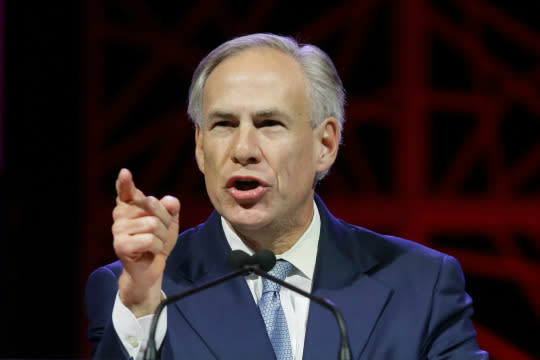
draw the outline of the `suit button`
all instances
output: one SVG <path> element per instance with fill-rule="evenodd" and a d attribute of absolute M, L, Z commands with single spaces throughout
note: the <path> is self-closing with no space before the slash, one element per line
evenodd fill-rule
<path fill-rule="evenodd" d="M 133 347 L 135 348 L 139 346 L 139 343 L 137 338 L 133 336 L 129 336 L 128 339 L 129 344 Z"/>

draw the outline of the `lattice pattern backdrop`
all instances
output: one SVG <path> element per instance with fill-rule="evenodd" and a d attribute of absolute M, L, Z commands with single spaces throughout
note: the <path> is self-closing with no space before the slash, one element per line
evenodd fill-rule
<path fill-rule="evenodd" d="M 265 0 L 255 1 L 215 1 L 177 2 L 166 6 L 157 1 L 90 0 L 86 2 L 84 172 L 85 244 L 82 274 L 86 277 L 92 269 L 114 259 L 110 230 L 116 174 L 121 167 L 132 168 L 137 184 L 146 192 L 160 197 L 169 192 L 179 197 L 183 205 L 181 220 L 184 229 L 203 221 L 211 210 L 194 158 L 194 133 L 186 114 L 187 90 L 194 67 L 209 50 L 231 37 L 254 32 L 271 32 L 294 35 L 301 41 L 318 44 L 333 57 L 348 92 L 347 118 L 344 142 L 338 161 L 318 191 L 334 214 L 358 225 L 402 236 L 454 255 L 463 266 L 476 307 L 475 324 L 481 346 L 489 351 L 493 359 L 531 359 L 540 354 L 540 254 L 540 36 L 533 8 L 505 7 L 505 3 L 482 0 L 429 1 L 425 0 L 375 0 L 337 1 L 318 6 L 309 1 L 291 8 L 290 2 Z"/>

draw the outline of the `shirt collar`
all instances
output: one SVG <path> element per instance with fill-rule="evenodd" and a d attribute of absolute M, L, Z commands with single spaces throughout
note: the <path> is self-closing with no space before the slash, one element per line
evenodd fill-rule
<path fill-rule="evenodd" d="M 313 278 L 319 240 L 321 223 L 317 206 L 314 201 L 314 212 L 312 220 L 309 226 L 296 243 L 288 250 L 284 253 L 276 256 L 277 259 L 283 259 L 289 262 L 304 276 L 310 280 L 314 279 Z M 222 216 L 221 221 L 225 236 L 232 250 L 241 250 L 251 255 L 255 252 L 245 244 L 232 229 Z"/>

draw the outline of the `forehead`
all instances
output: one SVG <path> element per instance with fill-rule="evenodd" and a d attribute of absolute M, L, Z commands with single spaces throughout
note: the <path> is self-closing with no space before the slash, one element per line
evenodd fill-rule
<path fill-rule="evenodd" d="M 278 73 L 282 72 L 286 72 L 290 75 L 294 75 L 303 79 L 304 77 L 301 66 L 297 60 L 290 55 L 280 50 L 271 48 L 263 47 L 258 48 L 256 47 L 240 51 L 239 53 L 229 56 L 216 66 L 210 74 L 209 78 L 217 76 L 221 73 L 226 72 L 237 72 L 241 71 L 248 72 L 252 70 L 257 71 L 270 71 Z"/>
<path fill-rule="evenodd" d="M 304 73 L 298 61 L 289 55 L 276 49 L 266 48 L 253 48 L 231 56 L 218 65 L 209 76 L 206 82 L 204 90 L 203 107 L 206 111 L 210 107 L 244 103 L 255 106 L 258 102 L 260 106 L 271 107 L 278 105 L 301 105 L 297 102 L 307 103 L 306 81 Z"/>

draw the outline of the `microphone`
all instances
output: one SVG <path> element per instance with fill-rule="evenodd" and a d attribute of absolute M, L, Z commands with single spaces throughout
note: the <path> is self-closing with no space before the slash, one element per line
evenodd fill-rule
<path fill-rule="evenodd" d="M 268 279 L 274 282 L 306 297 L 320 305 L 330 310 L 333 314 L 337 321 L 340 333 L 340 348 L 338 354 L 338 360 L 352 360 L 352 353 L 349 342 L 346 324 L 341 314 L 333 302 L 325 298 L 318 297 L 269 274 L 266 272 L 272 269 L 276 261 L 275 255 L 269 250 L 262 250 L 258 252 L 251 257 L 241 250 L 234 250 L 229 259 L 234 258 L 238 260 L 228 262 L 229 266 L 234 270 L 240 271 L 242 269 L 249 270 L 249 273 L 254 273 L 260 276 Z"/>
<path fill-rule="evenodd" d="M 274 266 L 276 262 L 276 258 L 272 251 L 264 249 L 266 250 L 261 250 L 251 256 L 245 252 L 241 250 L 233 250 L 230 254 L 227 259 L 227 263 L 229 267 L 233 270 L 235 270 L 246 267 L 251 271 L 251 266 L 260 267 L 260 269 L 266 272 L 271 270 Z"/>
<path fill-rule="evenodd" d="M 155 334 L 159 317 L 166 306 L 183 298 L 199 292 L 234 278 L 241 275 L 248 275 L 256 269 L 264 269 L 266 271 L 272 269 L 276 261 L 275 256 L 270 250 L 263 250 L 258 252 L 251 256 L 240 250 L 235 250 L 230 253 L 227 259 L 228 266 L 234 269 L 234 271 L 223 276 L 186 291 L 179 294 L 173 295 L 161 301 L 156 309 L 152 320 L 146 349 L 144 355 L 144 360 L 156 360 L 157 352 L 155 341 Z"/>

